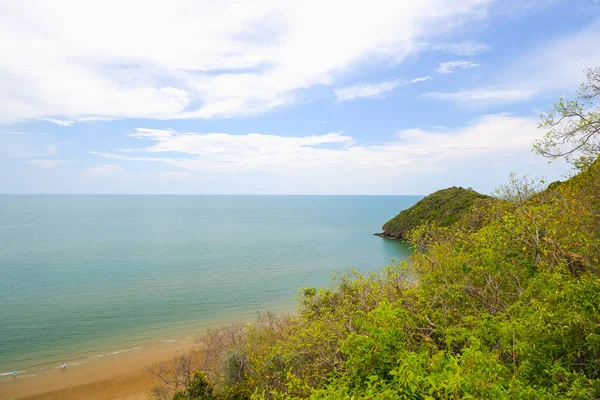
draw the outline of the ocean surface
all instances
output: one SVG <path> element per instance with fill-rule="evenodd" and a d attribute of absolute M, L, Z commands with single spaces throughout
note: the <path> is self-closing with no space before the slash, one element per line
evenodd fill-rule
<path fill-rule="evenodd" d="M 410 250 L 405 244 L 373 236 L 387 220 L 419 200 L 419 196 L 89 196 L 0 195 L 0 374 L 7 377 L 13 370 L 26 371 L 53 367 L 63 362 L 74 365 L 92 357 L 133 349 L 151 341 L 168 340 L 226 322 L 251 320 L 258 310 L 293 311 L 298 288 L 309 286 L 327 286 L 334 269 L 344 270 L 347 266 L 369 271 L 406 258 Z"/>

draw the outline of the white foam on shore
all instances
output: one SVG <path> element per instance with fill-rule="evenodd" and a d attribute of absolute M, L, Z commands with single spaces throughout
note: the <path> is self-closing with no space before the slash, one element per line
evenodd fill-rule
<path fill-rule="evenodd" d="M 10 371 L 12 372 L 8 372 L 0 373 L 0 376 L 4 376 L 13 375 L 14 373 L 14 371 Z M 21 371 L 17 371 L 17 374 L 22 373 L 27 371 L 28 370 L 23 370 Z"/>
<path fill-rule="evenodd" d="M 143 347 L 134 347 L 132 348 L 119 350 L 117 351 L 106 353 L 104 354 L 107 355 L 115 355 L 132 351 L 139 350 Z"/>
<path fill-rule="evenodd" d="M 117 351 L 106 353 L 106 355 L 114 355 L 129 351 L 130 350 L 119 350 Z"/>
<path fill-rule="evenodd" d="M 178 341 L 175 339 L 169 339 L 167 340 L 163 340 L 160 342 L 167 343 L 172 343 Z"/>
<path fill-rule="evenodd" d="M 79 365 L 84 363 L 85 361 L 83 360 L 79 360 L 81 361 L 66 362 L 65 365 L 67 367 L 71 366 L 71 367 Z M 55 369 L 59 369 L 63 367 L 60 365 L 57 366 L 53 368 Z"/>
<path fill-rule="evenodd" d="M 83 361 L 85 360 L 81 360 L 81 361 L 72 362 L 70 363 L 66 363 L 66 366 L 74 366 L 79 365 L 85 362 Z"/>

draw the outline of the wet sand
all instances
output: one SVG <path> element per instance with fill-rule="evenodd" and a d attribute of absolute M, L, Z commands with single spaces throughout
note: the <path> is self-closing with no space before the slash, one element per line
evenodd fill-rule
<path fill-rule="evenodd" d="M 194 342 L 193 338 L 171 343 L 164 343 L 135 351 L 103 357 L 72 367 L 67 367 L 63 372 L 60 368 L 45 372 L 37 376 L 18 377 L 9 381 L 0 382 L 0 399 L 7 400 L 110 400 L 114 399 L 135 400 L 147 400 L 149 392 L 154 385 L 159 382 L 145 369 L 158 361 L 166 361 L 179 352 L 193 348 Z"/>

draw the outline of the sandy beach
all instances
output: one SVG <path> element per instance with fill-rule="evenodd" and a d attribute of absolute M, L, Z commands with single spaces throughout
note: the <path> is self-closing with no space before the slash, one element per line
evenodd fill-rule
<path fill-rule="evenodd" d="M 19 399 L 36 400 L 110 400 L 115 399 L 138 400 L 146 400 L 150 390 L 158 381 L 146 371 L 147 367 L 159 361 L 166 361 L 179 352 L 192 348 L 195 339 L 187 339 L 171 343 L 164 343 L 135 351 L 108 356 L 90 360 L 80 365 L 68 367 L 64 370 L 58 369 L 50 370 L 36 376 L 17 377 L 8 381 L 0 382 L 0 398 L 4 400 L 15 400 Z"/>

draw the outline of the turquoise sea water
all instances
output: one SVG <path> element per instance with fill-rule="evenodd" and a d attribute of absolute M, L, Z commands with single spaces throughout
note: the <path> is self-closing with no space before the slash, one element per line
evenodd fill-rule
<path fill-rule="evenodd" d="M 0 374 L 14 370 L 30 370 L 68 360 L 80 360 L 114 350 L 127 349 L 152 338 L 168 339 L 174 335 L 199 330 L 211 324 L 249 319 L 259 310 L 294 310 L 297 289 L 304 286 L 326 286 L 334 269 L 353 267 L 366 270 L 389 264 L 392 259 L 404 260 L 408 253 L 407 245 L 373 236 L 387 220 L 421 198 L 417 196 L 15 196 L 0 196 Z"/>

